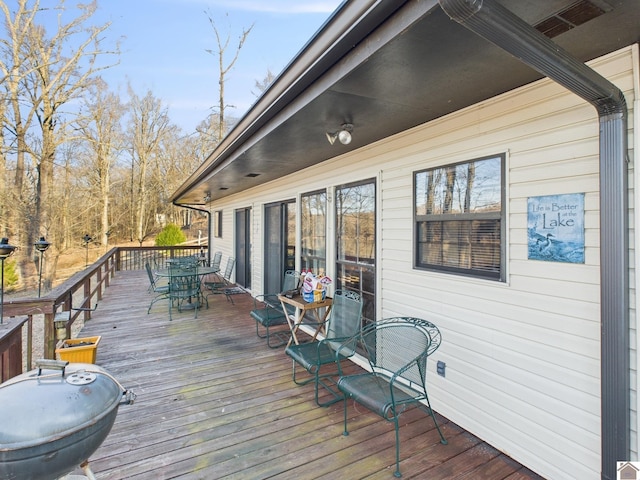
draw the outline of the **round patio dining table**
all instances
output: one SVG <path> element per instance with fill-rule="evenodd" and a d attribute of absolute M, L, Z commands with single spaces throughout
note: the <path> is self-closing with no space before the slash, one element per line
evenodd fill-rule
<path fill-rule="evenodd" d="M 201 281 L 205 276 L 219 273 L 220 269 L 213 267 L 182 268 L 177 267 L 169 269 L 160 269 L 155 271 L 155 274 L 159 277 L 170 278 L 172 275 L 176 277 L 181 277 L 193 275 L 197 275 Z M 187 304 L 183 305 L 182 308 L 190 309 L 195 307 L 196 303 L 200 305 L 200 298 L 204 299 L 199 292 L 198 299 L 194 303 L 191 298 L 190 298 Z M 208 301 L 207 304 L 208 309 Z"/>
<path fill-rule="evenodd" d="M 179 276 L 187 275 L 191 273 L 195 270 L 195 274 L 201 277 L 212 274 L 217 274 L 220 270 L 219 268 L 211 267 L 197 267 L 197 269 L 181 269 L 177 266 L 175 269 L 171 269 L 174 271 L 174 275 L 181 275 Z M 170 269 L 160 269 L 154 272 L 160 277 L 171 277 Z"/>

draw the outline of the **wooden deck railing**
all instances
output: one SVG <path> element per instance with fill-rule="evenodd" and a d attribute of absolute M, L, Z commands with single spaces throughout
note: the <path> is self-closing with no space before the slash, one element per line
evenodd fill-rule
<path fill-rule="evenodd" d="M 0 383 L 33 367 L 34 336 L 42 336 L 42 354 L 37 357 L 55 359 L 56 342 L 62 339 L 71 338 L 72 327 L 80 319 L 86 322 L 91 318 L 91 313 L 97 306 L 102 298 L 103 292 L 109 287 L 110 279 L 120 270 L 143 270 L 147 261 L 154 268 L 166 268 L 166 259 L 199 254 L 207 251 L 207 246 L 177 246 L 173 247 L 116 247 L 112 249 L 90 266 L 74 275 L 62 284 L 39 298 L 22 298 L 5 300 L 3 307 L 4 318 L 0 328 Z M 43 322 L 35 331 L 43 333 L 34 335 L 34 320 Z M 60 331 L 61 336 L 56 337 L 56 326 Z"/>

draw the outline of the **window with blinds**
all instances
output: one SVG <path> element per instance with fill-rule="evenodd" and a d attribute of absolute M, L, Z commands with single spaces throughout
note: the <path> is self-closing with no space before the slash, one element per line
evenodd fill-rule
<path fill-rule="evenodd" d="M 497 155 L 421 171 L 414 173 L 415 235 L 415 267 L 437 270 L 504 281 L 504 190 L 504 155 Z"/>

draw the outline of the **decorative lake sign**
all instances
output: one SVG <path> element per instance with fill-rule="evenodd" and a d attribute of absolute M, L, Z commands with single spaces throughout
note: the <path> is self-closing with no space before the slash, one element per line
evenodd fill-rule
<path fill-rule="evenodd" d="M 533 260 L 539 260 L 572 263 L 584 263 L 584 193 L 568 194 L 533 197 L 528 197 L 528 259 Z"/>

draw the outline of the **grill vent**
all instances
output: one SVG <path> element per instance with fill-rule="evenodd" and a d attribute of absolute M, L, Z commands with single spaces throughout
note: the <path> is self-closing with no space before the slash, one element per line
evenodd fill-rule
<path fill-rule="evenodd" d="M 574 3 L 562 10 L 534 25 L 536 29 L 548 37 L 553 38 L 569 30 L 585 23 L 605 13 L 604 9 L 588 0 L 581 0 Z"/>

